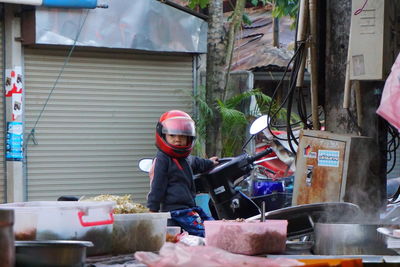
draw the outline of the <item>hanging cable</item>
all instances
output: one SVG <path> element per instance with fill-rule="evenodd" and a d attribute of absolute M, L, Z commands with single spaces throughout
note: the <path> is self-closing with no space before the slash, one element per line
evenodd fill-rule
<path fill-rule="evenodd" d="M 292 108 L 294 93 L 296 89 L 296 81 L 299 71 L 301 64 L 301 59 L 303 55 L 305 48 L 305 42 L 297 42 L 298 44 L 295 53 L 289 62 L 286 68 L 283 76 L 278 85 L 273 93 L 270 105 L 268 109 L 268 115 L 271 119 L 271 122 L 268 127 L 271 133 L 272 128 L 286 128 L 287 132 L 287 138 L 278 137 L 272 133 L 275 139 L 281 140 L 288 141 L 293 153 L 297 153 L 291 144 L 291 140 L 298 144 L 297 139 L 294 135 L 292 130 L 292 126 L 302 123 L 302 121 L 292 123 L 291 121 L 292 115 L 291 117 Z M 290 76 L 289 81 L 289 85 L 287 94 L 276 111 L 272 112 L 272 106 L 276 101 L 276 95 L 280 87 L 282 82 L 286 75 L 288 71 L 289 67 L 293 62 L 293 65 Z M 285 105 L 287 103 L 286 121 L 286 125 L 281 125 L 275 124 L 278 120 L 277 116 L 282 109 Z"/>
<path fill-rule="evenodd" d="M 276 127 L 279 126 L 274 123 L 276 121 L 275 119 L 284 106 L 288 99 L 289 95 L 286 96 L 277 110 L 275 110 L 272 114 L 272 107 L 273 105 L 276 101 L 276 95 L 280 88 L 282 83 L 285 78 L 292 63 L 297 58 L 299 53 L 300 53 L 300 49 L 296 49 L 295 53 L 288 63 L 283 74 L 281 79 L 275 89 L 271 97 L 271 101 L 267 113 L 271 120 L 271 122 L 268 126 L 270 132 L 272 127 Z"/>
<path fill-rule="evenodd" d="M 306 103 L 301 88 L 296 87 L 297 78 L 299 74 L 302 64 L 302 60 L 306 53 L 307 46 L 306 45 L 306 40 L 298 40 L 299 15 L 300 9 L 297 15 L 297 20 L 295 38 L 295 45 L 294 54 L 287 65 L 282 76 L 271 97 L 271 101 L 269 105 L 267 114 L 270 118 L 270 122 L 268 126 L 268 129 L 275 139 L 287 141 L 294 155 L 297 152 L 292 143 L 298 145 L 298 138 L 293 131 L 292 128 L 301 124 L 303 124 L 303 128 L 312 130 L 313 126 L 309 119 L 313 114 L 308 115 L 307 112 Z M 283 87 L 283 82 L 290 68 L 292 65 L 289 81 L 288 89 L 284 98 L 281 102 L 278 108 L 273 111 L 272 108 L 275 105 L 277 92 Z M 300 120 L 292 123 L 292 107 L 295 102 L 295 96 L 297 99 L 297 110 Z M 279 129 L 280 128 L 286 128 L 286 138 L 279 137 L 272 132 L 273 128 Z M 285 124 L 283 125 L 278 124 L 279 118 L 279 114 L 286 105 L 286 115 Z"/>
<path fill-rule="evenodd" d="M 307 114 L 307 105 L 302 90 L 302 86 L 298 78 L 302 79 L 299 75 L 303 75 L 302 69 L 303 70 L 305 63 L 305 58 L 307 54 L 307 45 L 308 41 L 304 33 L 304 26 L 300 20 L 300 13 L 301 9 L 300 7 L 297 17 L 295 41 L 295 53 L 292 59 L 292 68 L 286 97 L 279 108 L 280 110 L 286 103 L 286 123 L 287 141 L 293 153 L 296 154 L 297 148 L 295 150 L 294 144 L 299 145 L 298 138 L 293 130 L 293 126 L 302 124 L 303 129 L 312 129 L 316 127 L 318 128 L 318 125 L 314 125 L 313 121 L 318 124 L 320 115 L 319 109 L 312 109 L 311 114 Z M 293 106 L 295 102 L 295 98 L 297 98 L 297 112 L 300 119 L 298 122 L 292 122 L 292 116 Z M 279 110 L 272 115 L 271 122 L 272 122 L 271 127 L 279 125 L 272 125 L 276 121 L 274 115 L 278 114 Z M 302 17 L 308 12 L 303 10 Z M 310 117 L 314 117 L 312 121 L 309 121 Z"/>
<path fill-rule="evenodd" d="M 395 166 L 396 166 L 397 156 L 396 152 L 400 145 L 400 136 L 399 132 L 396 128 L 389 124 L 388 123 L 387 130 L 388 134 L 390 138 L 387 142 L 387 147 L 386 152 L 388 156 L 387 160 L 392 162 L 391 167 L 387 170 L 387 174 L 394 170 Z"/>
<path fill-rule="evenodd" d="M 364 9 L 366 5 L 368 2 L 368 0 L 365 0 L 365 1 L 361 8 L 357 9 L 354 13 L 354 15 L 359 15 L 363 10 L 364 12 Z"/>
<path fill-rule="evenodd" d="M 60 78 L 63 73 L 65 68 L 68 63 L 73 51 L 74 51 L 78 39 L 85 23 L 89 12 L 89 9 L 87 9 L 83 22 L 79 28 L 73 44 L 66 58 L 65 59 L 60 71 L 46 100 L 38 116 L 32 129 L 34 133 L 34 131 L 47 105 L 53 92 L 57 85 Z"/>
<path fill-rule="evenodd" d="M 28 180 L 28 145 L 31 138 L 34 144 L 37 145 L 38 143 L 35 137 L 35 130 L 40 120 L 53 92 L 55 89 L 61 76 L 63 73 L 65 68 L 69 61 L 73 51 L 74 51 L 78 39 L 84 26 L 90 10 L 88 8 L 85 13 L 82 14 L 83 18 L 83 22 L 81 23 L 79 27 L 72 46 L 69 51 L 67 56 L 65 59 L 60 71 L 46 100 L 35 122 L 33 127 L 24 142 L 25 162 L 24 174 L 25 180 L 25 200 L 27 200 L 28 192 L 28 188 L 27 184 Z"/>
<path fill-rule="evenodd" d="M 291 123 L 291 114 L 292 110 L 293 98 L 296 87 L 297 77 L 300 69 L 302 57 L 302 53 L 303 53 L 305 48 L 305 44 L 306 43 L 302 42 L 299 47 L 300 51 L 299 55 L 301 55 L 295 59 L 294 66 L 293 68 L 289 86 L 289 92 L 288 96 L 289 98 L 288 103 L 286 120 L 287 122 L 287 131 L 288 143 L 291 150 L 295 155 L 297 153 L 296 149 L 294 149 L 292 142 L 293 141 L 297 146 L 298 144 L 297 138 L 294 134 L 292 130 Z"/>

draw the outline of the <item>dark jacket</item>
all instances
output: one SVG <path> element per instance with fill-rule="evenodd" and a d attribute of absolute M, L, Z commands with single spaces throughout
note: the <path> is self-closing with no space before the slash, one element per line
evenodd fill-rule
<path fill-rule="evenodd" d="M 147 206 L 151 211 L 163 211 L 163 212 L 181 209 L 191 208 L 196 206 L 195 201 L 196 190 L 193 178 L 193 174 L 202 173 L 212 168 L 213 164 L 212 160 L 204 159 L 194 156 L 189 156 L 186 158 L 175 159 L 160 151 L 158 151 L 155 159 L 154 174 L 151 184 L 151 189 L 148 195 Z"/>

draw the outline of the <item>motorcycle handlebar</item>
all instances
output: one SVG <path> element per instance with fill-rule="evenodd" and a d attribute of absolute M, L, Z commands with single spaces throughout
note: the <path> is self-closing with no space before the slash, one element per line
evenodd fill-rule
<path fill-rule="evenodd" d="M 252 163 L 257 160 L 271 153 L 272 152 L 273 152 L 272 148 L 269 148 L 265 150 L 264 151 L 249 158 L 249 163 Z"/>

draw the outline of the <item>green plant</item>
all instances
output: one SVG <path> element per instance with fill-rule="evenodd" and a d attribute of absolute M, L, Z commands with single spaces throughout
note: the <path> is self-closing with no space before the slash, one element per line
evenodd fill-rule
<path fill-rule="evenodd" d="M 286 122 L 287 110 L 283 108 L 279 110 L 279 106 L 274 102 L 273 104 L 271 97 L 261 92 L 261 89 L 254 89 L 240 94 L 237 94 L 223 101 L 219 99 L 216 102 L 218 111 L 221 115 L 222 119 L 222 145 L 223 149 L 221 153 L 222 157 L 227 157 L 234 156 L 241 152 L 242 146 L 246 138 L 247 127 L 254 119 L 262 114 L 267 114 L 271 105 L 271 114 L 276 113 L 275 119 L 278 121 Z M 214 114 L 206 102 L 204 97 L 205 93 L 205 87 L 200 87 L 197 95 L 194 96 L 195 102 L 198 109 L 199 113 L 196 119 L 197 134 L 198 138 L 195 148 L 195 152 L 200 155 L 204 155 L 204 153 L 201 145 L 205 139 L 206 128 L 208 123 Z M 258 104 L 252 109 L 242 107 L 250 106 L 244 102 L 249 101 L 253 96 Z M 291 122 L 293 123 L 299 120 L 298 114 L 291 114 Z"/>
<path fill-rule="evenodd" d="M 275 17 L 281 17 L 289 15 L 291 18 L 295 19 L 297 15 L 298 12 L 299 2 L 298 0 L 274 0 L 273 3 L 274 6 L 272 14 Z"/>

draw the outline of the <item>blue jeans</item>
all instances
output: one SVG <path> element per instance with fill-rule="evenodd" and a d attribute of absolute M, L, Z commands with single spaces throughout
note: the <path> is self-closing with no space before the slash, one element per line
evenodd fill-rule
<path fill-rule="evenodd" d="M 202 208 L 198 207 L 193 207 L 193 208 L 178 210 L 170 211 L 171 216 L 171 220 L 177 223 L 183 230 L 187 231 L 190 235 L 194 235 L 202 237 L 205 235 L 204 226 L 203 222 L 206 220 L 215 220 L 204 212 Z"/>

